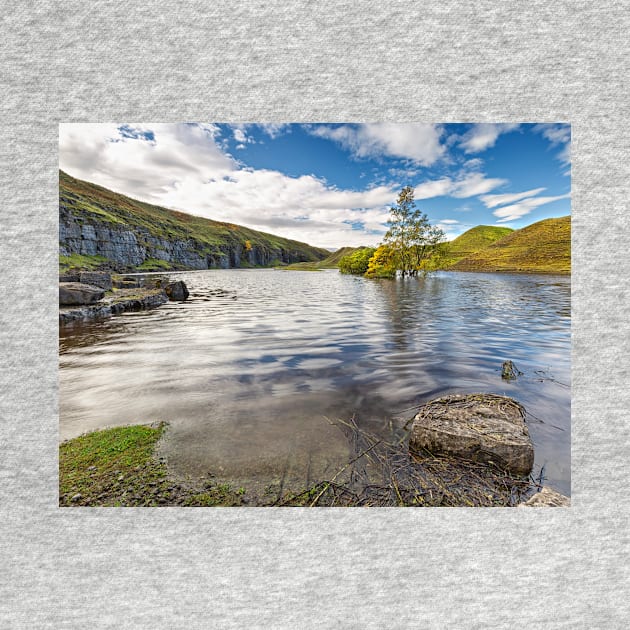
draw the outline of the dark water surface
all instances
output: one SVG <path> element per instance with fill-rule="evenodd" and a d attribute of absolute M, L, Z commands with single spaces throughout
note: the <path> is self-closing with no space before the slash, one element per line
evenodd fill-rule
<path fill-rule="evenodd" d="M 403 410 L 445 393 L 490 392 L 512 396 L 525 405 L 536 454 L 535 475 L 543 465 L 548 484 L 570 495 L 570 278 L 565 276 L 441 273 L 425 279 L 378 281 L 342 275 L 336 271 L 308 272 L 269 270 L 213 270 L 170 275 L 184 279 L 192 294 L 186 303 L 171 303 L 152 311 L 120 315 L 105 321 L 62 330 L 60 342 L 60 439 L 66 439 L 96 428 L 166 419 L 171 425 L 163 450 L 175 472 L 193 476 L 212 475 L 262 483 L 283 481 L 286 474 L 311 479 L 333 472 L 349 453 L 342 435 L 328 420 L 355 415 L 359 424 L 376 431 L 403 424 L 415 412 Z M 501 363 L 510 358 L 525 375 L 510 384 L 500 378 Z"/>

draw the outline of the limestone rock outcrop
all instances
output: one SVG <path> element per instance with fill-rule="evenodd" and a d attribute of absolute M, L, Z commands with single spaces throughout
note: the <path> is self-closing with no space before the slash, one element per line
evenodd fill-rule
<path fill-rule="evenodd" d="M 77 200 L 60 193 L 59 204 L 59 254 L 65 256 L 76 254 L 91 256 L 100 256 L 107 260 L 106 264 L 113 270 L 123 272 L 145 265 L 144 269 L 150 269 L 150 261 L 163 261 L 170 264 L 174 269 L 185 269 L 238 268 L 244 266 L 268 266 L 278 263 L 293 263 L 311 259 L 290 246 L 277 245 L 270 242 L 264 245 L 254 243 L 249 246 L 235 240 L 215 245 L 192 238 L 182 238 L 158 236 L 142 225 L 115 223 L 97 220 L 93 215 L 83 217 L 76 208 Z M 156 264 L 156 271 L 161 267 Z"/>

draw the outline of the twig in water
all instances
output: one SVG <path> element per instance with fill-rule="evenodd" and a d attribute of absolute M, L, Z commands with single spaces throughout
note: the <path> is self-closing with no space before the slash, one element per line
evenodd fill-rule
<path fill-rule="evenodd" d="M 351 460 L 338 471 L 332 478 L 332 479 L 324 484 L 324 487 L 320 493 L 316 497 L 310 505 L 310 507 L 314 507 L 318 501 L 325 492 L 342 472 L 344 472 L 349 466 L 362 457 L 367 453 L 375 448 L 383 440 L 379 440 L 370 447 L 364 451 L 358 456 Z"/>

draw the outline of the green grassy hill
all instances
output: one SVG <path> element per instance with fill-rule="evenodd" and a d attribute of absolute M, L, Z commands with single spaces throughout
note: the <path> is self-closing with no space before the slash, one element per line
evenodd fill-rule
<path fill-rule="evenodd" d="M 320 261 L 314 262 L 305 262 L 292 264 L 287 267 L 287 269 L 298 270 L 316 270 L 334 268 L 338 268 L 340 259 L 360 248 L 347 247 L 343 247 L 332 253 L 329 252 L 329 256 Z"/>
<path fill-rule="evenodd" d="M 298 262 L 317 262 L 329 256 L 328 250 L 230 223 L 219 222 L 145 203 L 88 182 L 76 179 L 61 171 L 59 175 L 60 267 L 108 267 L 118 270 L 147 269 L 174 269 L 220 267 L 268 266 Z"/>
<path fill-rule="evenodd" d="M 455 271 L 506 272 L 571 273 L 571 230 L 570 215 L 566 217 L 546 219 L 510 233 L 483 249 L 463 258 L 448 268 Z"/>
<path fill-rule="evenodd" d="M 489 226 L 481 225 L 470 229 L 449 243 L 445 244 L 444 265 L 451 266 L 460 260 L 484 249 L 512 232 L 511 228 L 505 227 Z"/>

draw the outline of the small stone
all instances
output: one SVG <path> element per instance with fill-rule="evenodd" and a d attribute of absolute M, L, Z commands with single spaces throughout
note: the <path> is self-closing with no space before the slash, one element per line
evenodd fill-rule
<path fill-rule="evenodd" d="M 79 493 L 78 493 L 73 496 L 72 496 L 71 500 L 72 502 L 76 502 L 82 499 L 83 498 L 81 494 Z"/>
<path fill-rule="evenodd" d="M 87 468 L 88 471 L 92 471 L 96 470 L 96 466 L 92 465 Z"/>
<path fill-rule="evenodd" d="M 536 493 L 526 501 L 518 505 L 518 507 L 570 507 L 571 503 L 569 498 L 548 487 L 543 487 L 540 491 Z"/>
<path fill-rule="evenodd" d="M 119 481 L 123 481 L 124 479 L 124 475 L 121 474 L 117 479 Z"/>

